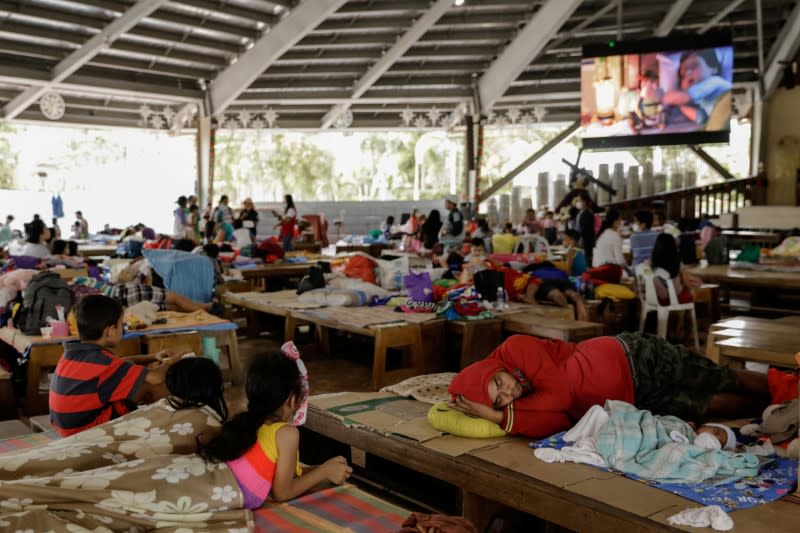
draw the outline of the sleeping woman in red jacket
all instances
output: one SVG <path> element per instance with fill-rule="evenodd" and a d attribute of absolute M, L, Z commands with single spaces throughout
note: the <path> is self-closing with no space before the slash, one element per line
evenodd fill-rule
<path fill-rule="evenodd" d="M 720 416 L 729 417 L 758 416 L 770 401 L 766 375 L 720 367 L 704 357 L 649 334 L 626 333 L 615 337 L 598 337 L 576 344 L 521 335 L 511 336 L 486 358 L 462 370 L 450 385 L 451 407 L 472 415 L 493 421 L 508 433 L 540 438 L 568 429 L 593 405 L 603 405 L 607 399 L 622 400 L 660 415 L 673 415 L 699 424 L 707 417 Z"/>

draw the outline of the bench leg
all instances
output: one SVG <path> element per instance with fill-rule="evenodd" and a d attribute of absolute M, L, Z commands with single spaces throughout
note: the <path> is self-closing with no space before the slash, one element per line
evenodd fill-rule
<path fill-rule="evenodd" d="M 290 312 L 285 315 L 284 334 L 284 342 L 294 341 L 296 333 L 297 325 L 297 320 Z"/>
<path fill-rule="evenodd" d="M 255 338 L 259 337 L 260 333 L 260 313 L 250 309 L 246 309 L 247 338 Z"/>
<path fill-rule="evenodd" d="M 478 321 L 465 329 L 462 341 L 460 357 L 460 370 L 475 362 L 484 358 L 502 342 L 502 322 L 486 324 L 482 324 Z"/>
<path fill-rule="evenodd" d="M 391 372 L 393 376 L 405 378 L 420 374 L 424 371 L 424 353 L 422 348 L 421 331 L 419 324 L 400 327 L 378 328 L 376 332 L 373 362 L 373 369 L 371 386 L 375 391 L 387 384 L 386 360 L 388 348 L 407 347 L 411 352 L 411 366 L 400 370 Z"/>
<path fill-rule="evenodd" d="M 719 365 L 720 363 L 720 356 L 719 349 L 715 343 L 718 339 L 714 332 L 709 331 L 706 342 L 705 356 L 715 363 Z"/>
<path fill-rule="evenodd" d="M 319 344 L 322 356 L 326 358 L 330 358 L 330 347 L 329 328 L 325 326 L 319 325 L 315 325 L 315 334 L 318 345 Z"/>

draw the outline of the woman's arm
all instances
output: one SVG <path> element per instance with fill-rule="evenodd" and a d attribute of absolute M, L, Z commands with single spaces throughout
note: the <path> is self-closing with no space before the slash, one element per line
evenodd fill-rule
<path fill-rule="evenodd" d="M 522 435 L 533 438 L 543 438 L 567 429 L 571 426 L 570 420 L 564 412 L 529 409 L 525 398 L 518 399 L 507 405 L 501 410 L 497 410 L 479 403 L 471 401 L 460 395 L 455 401 L 448 403 L 452 408 L 470 415 L 488 420 L 497 424 L 504 431 L 512 435 Z"/>
<path fill-rule="evenodd" d="M 328 480 L 335 484 L 343 484 L 352 472 L 343 456 L 334 458 L 300 476 L 295 477 L 299 443 L 299 431 L 293 426 L 286 425 L 280 428 L 276 434 L 278 457 L 271 493 L 274 500 L 281 502 L 293 499 L 305 493 L 323 481 Z"/>

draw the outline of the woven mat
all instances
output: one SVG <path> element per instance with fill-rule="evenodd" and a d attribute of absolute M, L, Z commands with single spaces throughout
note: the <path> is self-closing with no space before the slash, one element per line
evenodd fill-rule
<path fill-rule="evenodd" d="M 326 488 L 312 492 L 286 503 L 268 503 L 263 507 L 254 511 L 255 531 L 260 533 L 339 532 L 384 533 L 399 530 L 401 525 L 410 512 L 369 494 L 350 484 Z"/>

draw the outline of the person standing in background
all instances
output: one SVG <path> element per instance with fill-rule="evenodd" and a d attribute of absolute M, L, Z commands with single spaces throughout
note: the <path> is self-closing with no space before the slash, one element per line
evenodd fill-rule
<path fill-rule="evenodd" d="M 442 230 L 442 237 L 441 241 L 447 250 L 458 250 L 464 239 L 464 216 L 458 208 L 458 198 L 454 195 L 449 195 L 444 198 L 445 202 L 445 207 L 448 212 L 447 220 Z"/>
<path fill-rule="evenodd" d="M 588 264 L 593 264 L 592 257 L 592 253 L 594 248 L 595 238 L 594 215 L 592 208 L 592 201 L 587 191 L 582 190 L 575 205 L 578 210 L 576 218 L 575 229 L 581 236 L 581 245 L 586 257 Z"/>
<path fill-rule="evenodd" d="M 73 237 L 76 238 L 83 239 L 88 238 L 89 235 L 88 222 L 83 216 L 81 211 L 75 211 L 76 220 L 73 226 Z"/>
<path fill-rule="evenodd" d="M 244 200 L 242 210 L 241 210 L 234 226 L 237 228 L 241 227 L 249 230 L 252 240 L 254 241 L 256 237 L 257 227 L 259 219 L 258 213 L 255 208 L 253 200 L 249 197 Z"/>
<path fill-rule="evenodd" d="M 177 206 L 173 212 L 174 219 L 173 232 L 173 238 L 178 239 L 182 239 L 186 237 L 187 216 L 186 215 L 187 197 L 182 195 L 176 200 Z"/>
<path fill-rule="evenodd" d="M 220 198 L 219 203 L 212 216 L 213 221 L 218 225 L 224 222 L 227 223 L 232 224 L 234 219 L 232 210 L 229 205 L 229 199 L 227 195 L 222 195 Z"/>
<path fill-rule="evenodd" d="M 279 232 L 283 247 L 285 251 L 293 251 L 294 232 L 297 221 L 297 211 L 291 194 L 285 195 L 284 211 L 282 215 L 273 210 L 273 214 L 278 218 Z"/>

